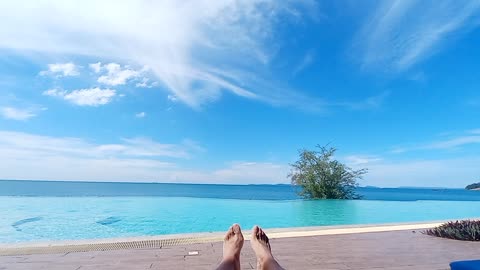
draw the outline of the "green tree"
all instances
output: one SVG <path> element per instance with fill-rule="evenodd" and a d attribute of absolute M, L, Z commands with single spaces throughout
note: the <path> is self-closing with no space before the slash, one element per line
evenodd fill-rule
<path fill-rule="evenodd" d="M 288 176 L 291 180 L 292 184 L 301 187 L 299 194 L 304 198 L 315 199 L 357 199 L 362 198 L 355 192 L 358 185 L 357 180 L 362 179 L 362 176 L 367 173 L 367 169 L 353 170 L 344 164 L 333 158 L 336 151 L 333 147 L 317 145 L 318 151 L 314 151 L 303 149 L 299 151 L 299 160 L 291 165 L 291 172 Z"/>

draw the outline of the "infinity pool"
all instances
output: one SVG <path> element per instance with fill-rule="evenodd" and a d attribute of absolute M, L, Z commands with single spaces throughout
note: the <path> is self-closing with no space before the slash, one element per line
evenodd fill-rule
<path fill-rule="evenodd" d="M 320 201 L 286 200 L 270 201 L 173 197 L 0 197 L 0 243 L 35 241 L 64 240 L 152 235 L 180 233 L 224 231 L 233 223 L 239 223 L 245 228 L 249 228 L 256 224 L 269 228 L 309 226 L 411 222 L 480 217 L 480 201 L 392 201 L 360 200 L 350 201 L 328 200 Z"/>

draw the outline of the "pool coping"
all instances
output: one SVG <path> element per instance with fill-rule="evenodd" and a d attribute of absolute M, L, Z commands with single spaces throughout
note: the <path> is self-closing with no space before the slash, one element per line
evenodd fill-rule
<path fill-rule="evenodd" d="M 202 233 L 174 234 L 149 236 L 109 238 L 95 239 L 64 240 L 39 242 L 30 242 L 10 243 L 0 244 L 0 255 L 17 254 L 47 253 L 63 251 L 64 250 L 68 252 L 98 250 L 111 250 L 137 248 L 159 248 L 167 246 L 186 244 L 222 242 L 225 232 L 206 232 Z M 300 237 L 347 234 L 366 233 L 408 230 L 416 230 L 432 228 L 440 225 L 446 222 L 457 220 L 458 219 L 449 220 L 416 222 L 395 223 L 373 224 L 347 225 L 321 226 L 301 227 L 279 228 L 269 228 L 265 229 L 271 239 L 279 238 Z M 245 239 L 249 241 L 251 232 L 248 230 L 244 231 Z M 468 218 L 471 219 L 479 219 L 477 218 Z"/>

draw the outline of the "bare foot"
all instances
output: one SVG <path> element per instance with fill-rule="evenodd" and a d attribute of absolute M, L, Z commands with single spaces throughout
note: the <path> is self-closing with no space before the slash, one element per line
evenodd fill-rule
<path fill-rule="evenodd" d="M 220 264 L 217 269 L 229 269 L 240 270 L 240 253 L 243 246 L 244 240 L 243 234 L 242 234 L 240 226 L 237 224 L 233 224 L 229 229 L 226 234 L 224 239 L 223 250 L 223 258 Z"/>
<path fill-rule="evenodd" d="M 257 259 L 257 269 L 276 270 L 283 269 L 276 261 L 273 257 L 270 244 L 269 239 L 263 230 L 259 226 L 254 226 L 252 230 L 251 245 L 256 255 Z"/>

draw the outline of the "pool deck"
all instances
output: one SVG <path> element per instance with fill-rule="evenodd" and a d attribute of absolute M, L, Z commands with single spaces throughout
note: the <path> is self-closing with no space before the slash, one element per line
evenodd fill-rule
<path fill-rule="evenodd" d="M 437 225 L 436 222 L 426 224 L 410 224 L 375 226 L 353 226 L 281 229 L 265 230 L 271 239 L 273 254 L 286 269 L 336 269 L 340 270 L 353 269 L 380 269 L 401 270 L 405 269 L 432 270 L 449 269 L 449 262 L 457 260 L 480 259 L 480 243 L 450 240 L 428 236 L 421 233 L 422 229 Z M 130 245 L 111 246 L 121 240 L 109 241 L 105 240 L 65 242 L 8 245 L 0 246 L 0 270 L 21 269 L 64 269 L 68 270 L 121 269 L 213 269 L 222 258 L 222 250 L 221 233 L 211 233 L 213 234 L 187 235 L 182 238 L 178 235 L 174 237 L 170 236 L 127 239 L 123 239 L 122 243 L 134 243 Z M 241 254 L 242 269 L 255 269 L 256 262 L 254 254 L 247 239 Z M 75 252 L 67 250 L 75 246 L 91 247 L 91 251 Z M 177 241 L 181 239 L 190 239 L 187 241 Z M 243 231 L 247 237 L 249 231 Z M 42 255 L 40 251 L 46 251 Z"/>

